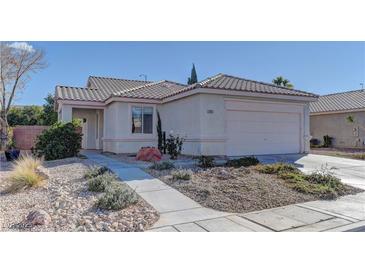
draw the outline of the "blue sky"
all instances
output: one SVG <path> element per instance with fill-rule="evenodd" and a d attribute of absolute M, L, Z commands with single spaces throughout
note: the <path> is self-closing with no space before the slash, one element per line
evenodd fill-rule
<path fill-rule="evenodd" d="M 26 87 L 18 97 L 14 104 L 43 104 L 43 99 L 48 93 L 53 92 L 56 85 L 85 86 L 88 75 L 133 79 L 140 79 L 139 74 L 148 74 L 148 80 L 169 80 L 186 83 L 193 63 L 195 63 L 199 80 L 220 73 L 224 73 L 260 81 L 269 82 L 277 76 L 281 75 L 288 79 L 294 84 L 295 88 L 320 94 L 359 89 L 361 83 L 365 83 L 365 42 L 30 42 L 34 47 L 44 49 L 48 67 L 34 75 Z"/>

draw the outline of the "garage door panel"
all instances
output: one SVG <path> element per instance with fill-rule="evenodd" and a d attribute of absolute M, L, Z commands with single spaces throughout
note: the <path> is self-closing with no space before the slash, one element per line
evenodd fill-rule
<path fill-rule="evenodd" d="M 246 115 L 241 115 L 243 111 L 227 111 L 228 117 L 228 119 L 232 121 L 253 122 L 261 122 L 266 120 L 264 119 L 270 119 L 271 122 L 280 123 L 284 120 L 287 122 L 297 123 L 297 113 L 293 113 L 293 115 L 288 113 L 266 112 L 255 112 L 251 111 L 247 112 L 245 111 Z M 274 113 L 275 115 L 272 114 Z"/>
<path fill-rule="evenodd" d="M 229 132 L 242 134 L 241 133 L 251 134 L 249 133 L 264 133 L 266 134 L 275 133 L 284 134 L 282 133 L 293 134 L 298 134 L 299 130 L 300 129 L 296 129 L 297 124 L 295 123 L 281 123 L 259 122 L 248 122 L 244 124 L 239 122 L 232 122 L 227 128 L 228 133 Z"/>
<path fill-rule="evenodd" d="M 238 106 L 236 103 L 234 110 L 226 110 L 226 128 L 227 138 L 226 147 L 227 155 L 235 156 L 244 155 L 276 154 L 289 153 L 298 153 L 300 150 L 300 113 L 295 113 L 277 112 L 277 106 L 274 111 L 252 111 L 252 105 L 250 111 L 241 110 L 237 110 Z M 286 106 L 282 106 L 281 110 L 285 111 Z M 257 107 L 257 109 L 262 109 L 262 107 Z"/>

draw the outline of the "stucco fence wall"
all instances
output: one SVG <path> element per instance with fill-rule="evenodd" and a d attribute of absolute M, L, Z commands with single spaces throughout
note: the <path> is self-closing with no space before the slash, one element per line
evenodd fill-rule
<path fill-rule="evenodd" d="M 313 138 L 320 140 L 323 145 L 323 136 L 328 135 L 333 138 L 333 147 L 352 148 L 365 148 L 365 130 L 361 127 L 356 124 L 349 123 L 346 119 L 349 115 L 352 115 L 357 123 L 361 125 L 365 125 L 365 112 L 355 112 L 351 113 L 324 114 L 320 115 L 310 115 L 310 132 Z"/>
<path fill-rule="evenodd" d="M 13 134 L 15 142 L 16 147 L 17 149 L 26 150 L 30 150 L 35 144 L 36 139 L 45 129 L 50 128 L 47 126 L 17 126 L 13 128 Z"/>

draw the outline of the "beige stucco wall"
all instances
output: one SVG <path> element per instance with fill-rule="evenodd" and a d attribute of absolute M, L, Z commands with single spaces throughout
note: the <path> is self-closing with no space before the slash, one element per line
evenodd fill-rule
<path fill-rule="evenodd" d="M 103 111 L 101 110 L 74 108 L 72 110 L 72 119 L 87 119 L 88 124 L 87 131 L 87 140 L 86 145 L 87 145 L 86 149 L 101 149 L 102 147 L 103 122 Z M 99 113 L 99 130 L 98 137 L 97 139 L 96 127 L 96 123 L 97 113 Z M 97 146 L 97 142 L 99 143 Z"/>
<path fill-rule="evenodd" d="M 310 132 L 313 138 L 320 140 L 323 144 L 323 136 L 328 135 L 333 138 L 333 146 L 338 147 L 347 147 L 351 148 L 358 147 L 365 147 L 364 143 L 365 141 L 365 130 L 355 124 L 349 123 L 346 119 L 349 115 L 353 116 L 357 122 L 364 126 L 365 126 L 365 112 L 354 112 L 350 113 L 325 114 L 319 115 L 310 115 Z"/>
<path fill-rule="evenodd" d="M 253 104 L 256 102 L 265 101 L 265 99 L 261 99 L 252 100 L 252 98 L 234 97 L 229 97 L 224 95 L 214 94 L 198 94 L 178 100 L 169 102 L 158 106 L 161 117 L 163 130 L 168 134 L 171 130 L 176 134 L 183 136 L 186 140 L 183 146 L 183 153 L 191 155 L 226 155 L 225 111 L 225 99 L 231 98 L 236 99 L 251 99 Z M 301 144 L 301 152 L 308 152 L 310 136 L 309 129 L 309 104 L 302 102 L 293 102 L 293 106 L 300 115 L 300 128 L 302 141 Z M 279 106 L 281 101 L 278 101 L 278 104 L 272 104 L 272 108 L 286 109 L 291 106 L 289 101 L 284 102 L 290 105 Z"/>
<path fill-rule="evenodd" d="M 156 120 L 155 105 L 153 104 L 125 103 L 127 102 L 114 102 L 109 104 L 105 110 L 104 117 L 104 139 L 103 150 L 105 151 L 117 153 L 136 153 L 141 147 L 150 146 L 157 147 Z M 154 108 L 153 123 L 153 134 L 132 134 L 131 115 L 131 110 L 132 106 L 151 106 Z"/>

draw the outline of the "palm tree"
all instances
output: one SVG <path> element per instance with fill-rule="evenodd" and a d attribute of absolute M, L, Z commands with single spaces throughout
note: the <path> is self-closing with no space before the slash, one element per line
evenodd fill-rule
<path fill-rule="evenodd" d="M 294 88 L 294 85 L 290 83 L 290 81 L 289 80 L 282 77 L 283 76 L 280 76 L 276 77 L 276 78 L 272 80 L 273 84 L 276 84 L 274 85 L 290 88 Z"/>

